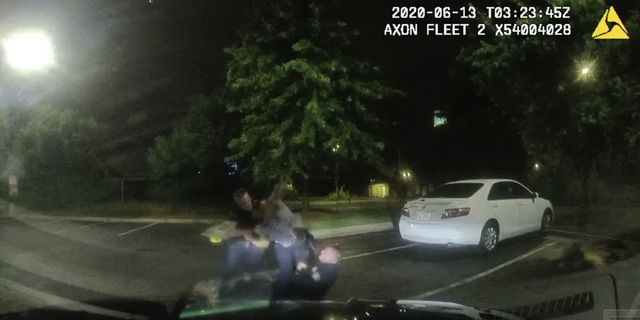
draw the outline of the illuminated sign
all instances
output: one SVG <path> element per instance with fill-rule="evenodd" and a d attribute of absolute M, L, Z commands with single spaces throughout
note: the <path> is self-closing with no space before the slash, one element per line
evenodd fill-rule
<path fill-rule="evenodd" d="M 447 120 L 445 115 L 444 112 L 437 110 L 433 112 L 435 113 L 434 114 L 433 119 L 434 127 L 437 127 L 446 124 Z"/>

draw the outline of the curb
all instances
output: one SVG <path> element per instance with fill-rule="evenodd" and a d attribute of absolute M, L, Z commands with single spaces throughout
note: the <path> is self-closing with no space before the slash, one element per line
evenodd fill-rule
<path fill-rule="evenodd" d="M 214 224 L 220 222 L 221 219 L 204 219 L 194 218 L 190 219 L 172 218 L 130 218 L 108 217 L 86 217 L 74 216 L 48 215 L 36 213 L 30 213 L 25 209 L 2 200 L 0 200 L 0 205 L 5 208 L 7 208 L 4 213 L 0 213 L 0 217 L 6 217 L 19 219 L 32 218 L 30 219 L 53 220 L 75 221 L 94 222 L 130 223 L 161 223 L 184 224 Z"/>
<path fill-rule="evenodd" d="M 81 221 L 88 222 L 102 222 L 125 223 L 161 223 L 184 224 L 213 224 L 219 222 L 221 219 L 190 219 L 168 218 L 163 219 L 161 218 L 119 218 L 97 217 L 88 217 L 66 216 L 50 216 L 38 214 L 6 214 L 7 217 L 23 218 L 27 218 L 47 220 Z"/>
<path fill-rule="evenodd" d="M 349 236 L 393 230 L 395 226 L 390 222 L 385 223 L 381 223 L 334 228 L 330 229 L 308 230 L 315 239 L 324 239 Z M 221 233 L 216 233 L 216 229 L 220 226 L 214 226 L 201 233 L 201 235 L 208 238 L 212 236 L 218 237 Z"/>
<path fill-rule="evenodd" d="M 334 228 L 330 229 L 310 230 L 310 233 L 317 239 L 324 239 L 338 237 L 352 236 L 362 234 L 380 232 L 392 230 L 395 228 L 391 222 L 386 223 L 370 224 L 364 225 L 360 225 L 345 227 Z"/>

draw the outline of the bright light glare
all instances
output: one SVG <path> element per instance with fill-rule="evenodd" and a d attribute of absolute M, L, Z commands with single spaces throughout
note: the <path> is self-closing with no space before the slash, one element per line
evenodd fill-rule
<path fill-rule="evenodd" d="M 585 69 L 584 67 L 581 71 L 582 74 L 588 74 L 590 71 L 590 69 L 585 67 Z"/>
<path fill-rule="evenodd" d="M 4 41 L 3 46 L 5 51 L 7 62 L 11 68 L 24 71 L 33 71 L 45 69 L 54 65 L 54 61 L 53 46 L 49 38 L 44 33 L 31 32 L 33 33 L 24 33 L 12 35 Z"/>

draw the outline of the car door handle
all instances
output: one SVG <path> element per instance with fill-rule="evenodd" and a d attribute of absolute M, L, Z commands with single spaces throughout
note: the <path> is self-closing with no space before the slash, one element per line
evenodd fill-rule
<path fill-rule="evenodd" d="M 519 206 L 524 206 L 525 205 L 524 202 L 520 201 L 518 202 Z"/>
<path fill-rule="evenodd" d="M 497 208 L 499 205 L 497 203 L 493 203 L 490 205 L 494 208 Z"/>

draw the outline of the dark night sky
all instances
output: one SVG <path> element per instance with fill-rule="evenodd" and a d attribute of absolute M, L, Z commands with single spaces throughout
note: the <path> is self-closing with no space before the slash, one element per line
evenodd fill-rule
<path fill-rule="evenodd" d="M 235 29 L 243 22 L 244 12 L 250 1 L 196 0 L 109 0 L 12 0 L 0 2 L 0 29 L 3 35 L 14 30 L 38 27 L 49 32 L 54 39 L 60 66 L 47 76 L 21 77 L 1 68 L 5 94 L 4 102 L 29 106 L 43 100 L 58 104 L 73 105 L 109 124 L 113 130 L 101 143 L 106 144 L 147 132 L 152 133 L 165 131 L 185 111 L 184 96 L 211 92 L 225 82 L 226 61 L 222 49 L 236 41 Z M 467 163 L 464 155 L 447 155 L 447 142 L 466 139 L 464 134 L 450 128 L 444 133 L 423 128 L 429 123 L 432 110 L 455 104 L 467 105 L 469 110 L 458 114 L 470 124 L 471 135 L 482 138 L 487 143 L 504 134 L 493 128 L 480 132 L 480 126 L 465 118 L 475 118 L 486 102 L 474 95 L 468 79 L 452 77 L 450 70 L 461 47 L 469 40 L 464 37 L 384 37 L 384 24 L 396 22 L 391 17 L 391 6 L 426 5 L 422 2 L 417 3 L 382 0 L 352 0 L 340 11 L 343 19 L 361 31 L 360 54 L 381 67 L 389 83 L 408 93 L 407 99 L 391 102 L 382 115 L 385 120 L 397 122 L 394 143 L 408 154 L 414 153 L 413 162 L 426 167 L 435 167 L 441 162 L 450 162 L 461 157 Z M 444 6 L 457 7 L 465 5 L 470 1 L 442 0 L 429 2 L 429 7 Z M 473 1 L 476 6 L 491 5 L 492 1 Z M 423 157 L 424 147 L 437 156 Z M 397 151 L 390 147 L 388 157 L 397 157 Z M 513 157 L 502 152 L 502 158 Z"/>

